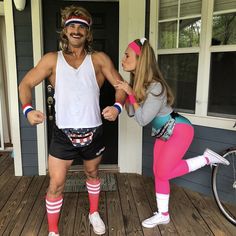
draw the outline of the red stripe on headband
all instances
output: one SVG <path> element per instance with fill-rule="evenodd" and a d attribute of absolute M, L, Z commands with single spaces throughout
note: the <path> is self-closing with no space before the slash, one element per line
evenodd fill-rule
<path fill-rule="evenodd" d="M 127 46 L 129 47 L 138 55 L 142 54 L 141 53 L 141 49 L 139 45 L 134 41 L 132 42 Z"/>
<path fill-rule="evenodd" d="M 91 24 L 90 20 L 86 17 L 79 15 L 81 16 L 72 15 L 69 17 L 68 18 L 65 22 L 65 26 L 66 25 L 72 21 L 74 20 L 79 22 L 80 21 L 83 23 L 88 24 L 86 25 L 91 26 Z"/>

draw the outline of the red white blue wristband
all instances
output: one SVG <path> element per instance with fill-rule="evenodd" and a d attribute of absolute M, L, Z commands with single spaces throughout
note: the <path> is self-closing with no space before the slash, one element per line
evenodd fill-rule
<path fill-rule="evenodd" d="M 23 113 L 27 119 L 27 115 L 30 111 L 34 110 L 31 104 L 26 104 L 22 106 L 23 112 Z"/>
<path fill-rule="evenodd" d="M 121 104 L 119 102 L 115 102 L 113 106 L 118 110 L 119 114 L 121 113 L 123 108 Z"/>

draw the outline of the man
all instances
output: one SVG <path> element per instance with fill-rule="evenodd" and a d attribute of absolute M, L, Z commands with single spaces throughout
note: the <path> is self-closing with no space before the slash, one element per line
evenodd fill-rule
<path fill-rule="evenodd" d="M 58 228 L 58 222 L 60 211 L 63 201 L 62 195 L 66 178 L 66 174 L 74 159 L 78 158 L 82 158 L 87 179 L 86 184 L 88 192 L 90 205 L 89 220 L 93 227 L 94 232 L 99 235 L 105 234 L 105 226 L 98 212 L 98 207 L 100 188 L 100 181 L 98 177 L 98 167 L 105 149 L 102 139 L 102 123 L 99 105 L 99 99 L 100 89 L 106 79 L 114 86 L 121 77 L 115 69 L 111 60 L 104 52 L 93 52 L 91 49 L 92 35 L 91 31 L 92 19 L 90 14 L 83 8 L 76 6 L 70 6 L 62 10 L 62 30 L 60 34 L 60 43 L 61 51 L 48 53 L 42 57 L 37 66 L 30 70 L 22 80 L 19 87 L 20 100 L 22 104 L 23 111 L 28 120 L 31 125 L 36 125 L 42 123 L 46 116 L 41 112 L 33 109 L 31 104 L 32 98 L 32 89 L 45 79 L 48 78 L 55 90 L 55 98 L 56 124 L 54 128 L 53 135 L 49 151 L 48 166 L 50 181 L 46 197 L 46 204 L 49 233 L 50 236 L 55 236 L 59 235 Z M 125 99 L 125 93 L 120 90 L 116 90 L 116 103 L 112 106 L 106 107 L 102 112 L 103 117 L 110 121 L 114 121 L 122 109 L 122 105 Z"/>

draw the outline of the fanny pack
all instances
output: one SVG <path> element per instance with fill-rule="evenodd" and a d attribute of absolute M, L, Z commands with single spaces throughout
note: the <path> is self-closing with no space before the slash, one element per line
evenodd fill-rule
<path fill-rule="evenodd" d="M 152 127 L 152 131 L 151 136 L 158 138 L 164 141 L 166 141 L 172 136 L 176 121 L 175 122 L 175 117 L 179 116 L 179 114 L 173 111 L 170 115 L 170 119 L 159 129 L 154 129 L 156 128 Z"/>
<path fill-rule="evenodd" d="M 70 140 L 73 145 L 73 146 L 77 147 L 81 147 L 88 146 L 92 142 L 94 134 L 95 134 L 96 130 L 96 128 L 80 128 L 76 129 L 72 128 L 64 128 L 66 129 L 61 129 L 67 136 Z"/>

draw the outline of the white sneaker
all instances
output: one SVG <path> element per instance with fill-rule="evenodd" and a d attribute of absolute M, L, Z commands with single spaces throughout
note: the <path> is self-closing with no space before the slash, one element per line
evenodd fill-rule
<path fill-rule="evenodd" d="M 48 236 L 59 236 L 59 234 L 57 234 L 54 232 L 49 232 Z"/>
<path fill-rule="evenodd" d="M 142 226 L 146 228 L 152 228 L 160 224 L 168 224 L 170 222 L 170 218 L 169 215 L 164 215 L 160 213 L 156 212 L 153 213 L 155 214 L 151 217 L 147 219 L 142 222 Z"/>
<path fill-rule="evenodd" d="M 106 230 L 105 225 L 98 212 L 94 212 L 93 214 L 89 214 L 89 219 L 90 223 L 93 227 L 93 230 L 95 234 L 100 235 L 105 234 Z"/>
<path fill-rule="evenodd" d="M 203 155 L 208 158 L 209 162 L 210 165 L 214 165 L 219 164 L 229 165 L 230 164 L 228 160 L 224 158 L 220 155 L 213 151 L 209 149 L 206 149 Z"/>

